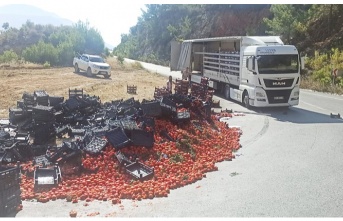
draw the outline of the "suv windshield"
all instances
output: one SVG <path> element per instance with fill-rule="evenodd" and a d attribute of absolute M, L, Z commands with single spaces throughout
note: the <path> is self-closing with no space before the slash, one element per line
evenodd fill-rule
<path fill-rule="evenodd" d="M 264 74 L 285 73 L 297 73 L 298 71 L 298 64 L 299 66 L 298 59 L 298 55 L 262 55 L 257 59 L 258 70 L 260 74 Z"/>
<path fill-rule="evenodd" d="M 104 60 L 100 57 L 89 57 L 89 59 L 91 62 L 95 62 L 104 63 Z"/>

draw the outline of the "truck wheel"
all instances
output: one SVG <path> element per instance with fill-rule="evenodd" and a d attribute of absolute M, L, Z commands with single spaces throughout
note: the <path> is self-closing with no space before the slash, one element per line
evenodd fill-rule
<path fill-rule="evenodd" d="M 109 79 L 111 77 L 109 76 L 111 75 L 107 74 L 103 76 L 105 77 L 103 78 Z"/>
<path fill-rule="evenodd" d="M 243 95 L 243 99 L 242 102 L 245 107 L 249 109 L 250 108 L 249 99 L 249 95 L 247 91 L 244 91 Z"/>
<path fill-rule="evenodd" d="M 91 68 L 89 66 L 87 70 L 87 75 L 88 77 L 92 77 L 92 75 Z"/>
<path fill-rule="evenodd" d="M 230 86 L 227 84 L 226 83 L 224 90 L 224 95 L 225 99 L 230 100 L 231 99 L 230 96 Z"/>
<path fill-rule="evenodd" d="M 75 71 L 75 73 L 79 73 L 80 69 L 78 68 L 78 64 L 76 63 L 74 67 Z"/>

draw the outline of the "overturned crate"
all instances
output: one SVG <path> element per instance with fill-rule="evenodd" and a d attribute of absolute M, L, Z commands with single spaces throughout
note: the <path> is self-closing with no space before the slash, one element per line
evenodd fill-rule
<path fill-rule="evenodd" d="M 34 172 L 34 191 L 36 192 L 54 187 L 58 185 L 62 180 L 61 171 L 59 166 L 55 165 L 54 167 L 48 168 L 37 167 Z"/>
<path fill-rule="evenodd" d="M 20 184 L 21 180 L 20 175 L 20 167 L 18 163 L 17 166 L 13 167 L 8 167 L 0 166 L 0 217 L 5 217 L 10 215 L 16 212 L 17 207 L 21 204 L 21 199 L 20 194 L 21 196 Z"/>
<path fill-rule="evenodd" d="M 141 180 L 146 180 L 152 178 L 154 175 L 154 169 L 148 166 L 141 163 L 136 160 L 136 161 L 130 164 L 125 167 L 126 172 L 134 178 L 143 181 Z"/>

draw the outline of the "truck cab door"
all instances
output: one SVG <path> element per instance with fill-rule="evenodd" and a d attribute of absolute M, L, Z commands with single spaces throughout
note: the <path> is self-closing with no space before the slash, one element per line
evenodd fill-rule
<path fill-rule="evenodd" d="M 83 55 L 81 58 L 80 68 L 84 70 L 87 70 L 88 66 L 88 64 L 89 58 L 87 56 Z"/>

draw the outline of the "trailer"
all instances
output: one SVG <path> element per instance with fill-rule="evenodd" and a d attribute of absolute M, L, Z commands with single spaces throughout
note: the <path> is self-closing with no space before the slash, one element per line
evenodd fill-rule
<path fill-rule="evenodd" d="M 170 67 L 171 71 L 181 71 L 189 67 L 191 73 L 191 83 L 200 83 L 202 77 L 207 77 L 209 80 L 209 86 L 218 92 L 222 93 L 226 99 L 230 99 L 242 102 L 244 106 L 248 107 L 291 106 L 298 105 L 299 101 L 299 92 L 301 63 L 298 51 L 294 45 L 284 45 L 279 36 L 234 36 L 230 37 L 224 37 L 195 39 L 171 42 L 171 56 Z"/>

